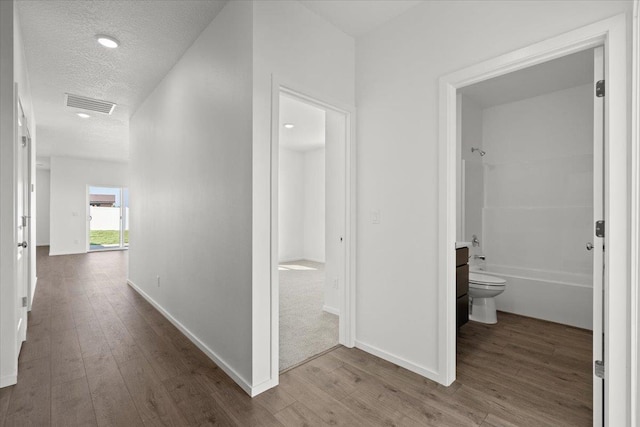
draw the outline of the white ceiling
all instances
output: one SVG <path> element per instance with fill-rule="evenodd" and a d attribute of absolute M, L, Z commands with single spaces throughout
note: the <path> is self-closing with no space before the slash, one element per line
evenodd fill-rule
<path fill-rule="evenodd" d="M 145 1 L 141 0 L 109 1 L 86 0 L 82 1 L 18 1 L 18 10 L 21 23 L 37 126 L 37 157 L 64 156 L 118 160 L 129 160 L 129 117 L 224 6 L 225 1 Z M 95 113 L 88 120 L 75 116 L 75 111 L 64 105 L 66 92 L 113 102 L 118 104 L 111 116 Z M 112 35 L 122 43 L 118 49 L 106 49 L 97 44 L 94 36 L 100 33 Z"/>
<path fill-rule="evenodd" d="M 37 124 L 37 150 L 38 162 L 46 165 L 50 156 L 66 156 L 124 161 L 129 159 L 129 119 L 141 103 L 224 6 L 226 0 L 70 0 L 18 0 L 18 11 L 21 23 Z M 390 0 L 361 1 L 301 0 L 302 4 L 348 34 L 358 38 L 423 1 Z M 118 105 L 111 116 L 94 113 L 90 119 L 79 119 L 73 110 L 64 105 L 65 92 L 113 102 Z M 311 113 L 303 108 L 291 118 L 303 124 L 287 134 L 285 144 L 293 144 L 299 149 L 316 148 L 320 139 L 319 130 L 308 130 L 314 127 Z M 98 46 L 95 34 L 110 34 L 121 42 L 119 49 L 111 50 Z M 324 118 L 321 127 L 324 133 Z"/>
<path fill-rule="evenodd" d="M 371 1 L 355 0 L 298 0 L 305 6 L 344 32 L 354 37 L 359 37 L 369 32 L 418 4 L 422 3 L 426 0 L 375 0 Z"/>
<path fill-rule="evenodd" d="M 325 111 L 321 109 L 284 95 L 280 95 L 280 112 L 279 143 L 280 147 L 298 151 L 308 151 L 324 147 L 325 143 Z M 294 125 L 294 128 L 288 129 L 283 126 L 288 123 Z"/>
<path fill-rule="evenodd" d="M 593 48 L 584 51 L 543 63 L 466 87 L 459 90 L 463 95 L 469 98 L 482 108 L 513 102 L 593 82 L 594 64 Z"/>

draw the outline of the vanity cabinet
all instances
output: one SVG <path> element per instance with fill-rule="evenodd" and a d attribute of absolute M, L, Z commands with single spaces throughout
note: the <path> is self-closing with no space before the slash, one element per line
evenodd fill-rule
<path fill-rule="evenodd" d="M 469 318 L 469 298 L 468 294 L 469 284 L 469 268 L 468 261 L 469 247 L 464 247 L 456 249 L 456 295 L 457 301 L 456 305 L 457 323 L 458 328 L 468 322 Z"/>

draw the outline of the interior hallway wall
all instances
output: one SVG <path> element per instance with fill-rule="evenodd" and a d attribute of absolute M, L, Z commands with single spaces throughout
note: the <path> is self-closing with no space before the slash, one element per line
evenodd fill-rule
<path fill-rule="evenodd" d="M 50 175 L 50 255 L 60 255 L 86 253 L 88 246 L 88 186 L 115 187 L 129 187 L 129 163 L 62 157 L 52 157 Z"/>
<path fill-rule="evenodd" d="M 438 359 L 444 354 L 439 346 L 440 323 L 438 319 L 439 252 L 438 247 L 439 213 L 438 158 L 439 78 L 452 72 L 624 12 L 631 16 L 632 2 L 627 1 L 456 2 L 424 2 L 375 30 L 358 39 L 356 52 L 358 123 L 358 266 L 357 337 L 359 344 L 396 363 L 432 378 L 441 378 L 440 368 L 446 361 Z M 372 224 L 371 212 L 376 209 L 381 211 L 381 224 Z"/>
<path fill-rule="evenodd" d="M 249 394 L 252 389 L 252 296 L 251 292 L 252 180 L 252 42 L 253 2 L 232 2 L 228 3 L 137 110 L 131 119 L 131 240 L 129 252 L 129 281 L 170 318 Z"/>
<path fill-rule="evenodd" d="M 483 109 L 483 141 L 486 152 L 485 161 L 484 251 L 488 270 L 501 274 L 508 282 L 505 292 L 495 299 L 498 309 L 514 313 L 590 329 L 592 325 L 592 253 L 585 249 L 586 242 L 591 241 L 593 232 L 593 94 L 592 83 L 519 101 Z"/>
<path fill-rule="evenodd" d="M 37 169 L 36 174 L 36 227 L 37 231 L 36 246 L 48 246 L 50 243 L 50 170 L 46 169 Z"/>

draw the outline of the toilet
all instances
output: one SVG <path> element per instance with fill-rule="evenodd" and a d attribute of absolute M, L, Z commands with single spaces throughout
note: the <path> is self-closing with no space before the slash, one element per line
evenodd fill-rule
<path fill-rule="evenodd" d="M 503 292 L 506 287 L 506 280 L 497 276 L 482 272 L 472 272 L 469 273 L 469 294 L 470 298 L 469 319 L 478 322 L 488 324 L 497 324 L 497 319 L 495 301 L 495 297 Z"/>

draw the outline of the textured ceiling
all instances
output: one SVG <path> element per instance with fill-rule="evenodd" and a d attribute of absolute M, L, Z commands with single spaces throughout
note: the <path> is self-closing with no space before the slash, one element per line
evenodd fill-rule
<path fill-rule="evenodd" d="M 280 112 L 279 143 L 281 147 L 298 151 L 307 151 L 324 147 L 325 143 L 325 111 L 318 108 L 284 95 L 280 95 Z M 287 123 L 293 124 L 295 127 L 289 130 L 283 126 Z"/>
<path fill-rule="evenodd" d="M 116 160 L 129 160 L 129 117 L 224 6 L 225 1 L 144 1 L 140 0 L 112 1 L 85 0 L 81 1 L 18 1 L 18 14 L 21 22 L 37 126 L 37 157 L 67 156 Z M 118 105 L 111 116 L 94 113 L 90 119 L 82 119 L 75 115 L 75 111 L 64 105 L 66 92 L 114 102 Z M 121 42 L 119 49 L 106 49 L 96 43 L 95 34 L 109 34 Z"/>
<path fill-rule="evenodd" d="M 482 108 L 513 102 L 593 82 L 594 64 L 594 53 L 593 48 L 530 67 L 469 86 L 461 89 L 461 93 L 469 98 Z"/>
<path fill-rule="evenodd" d="M 413 7 L 425 1 L 426 0 L 376 0 L 372 1 L 354 0 L 299 0 L 302 4 L 344 32 L 354 37 L 359 37 L 369 32 Z"/>

